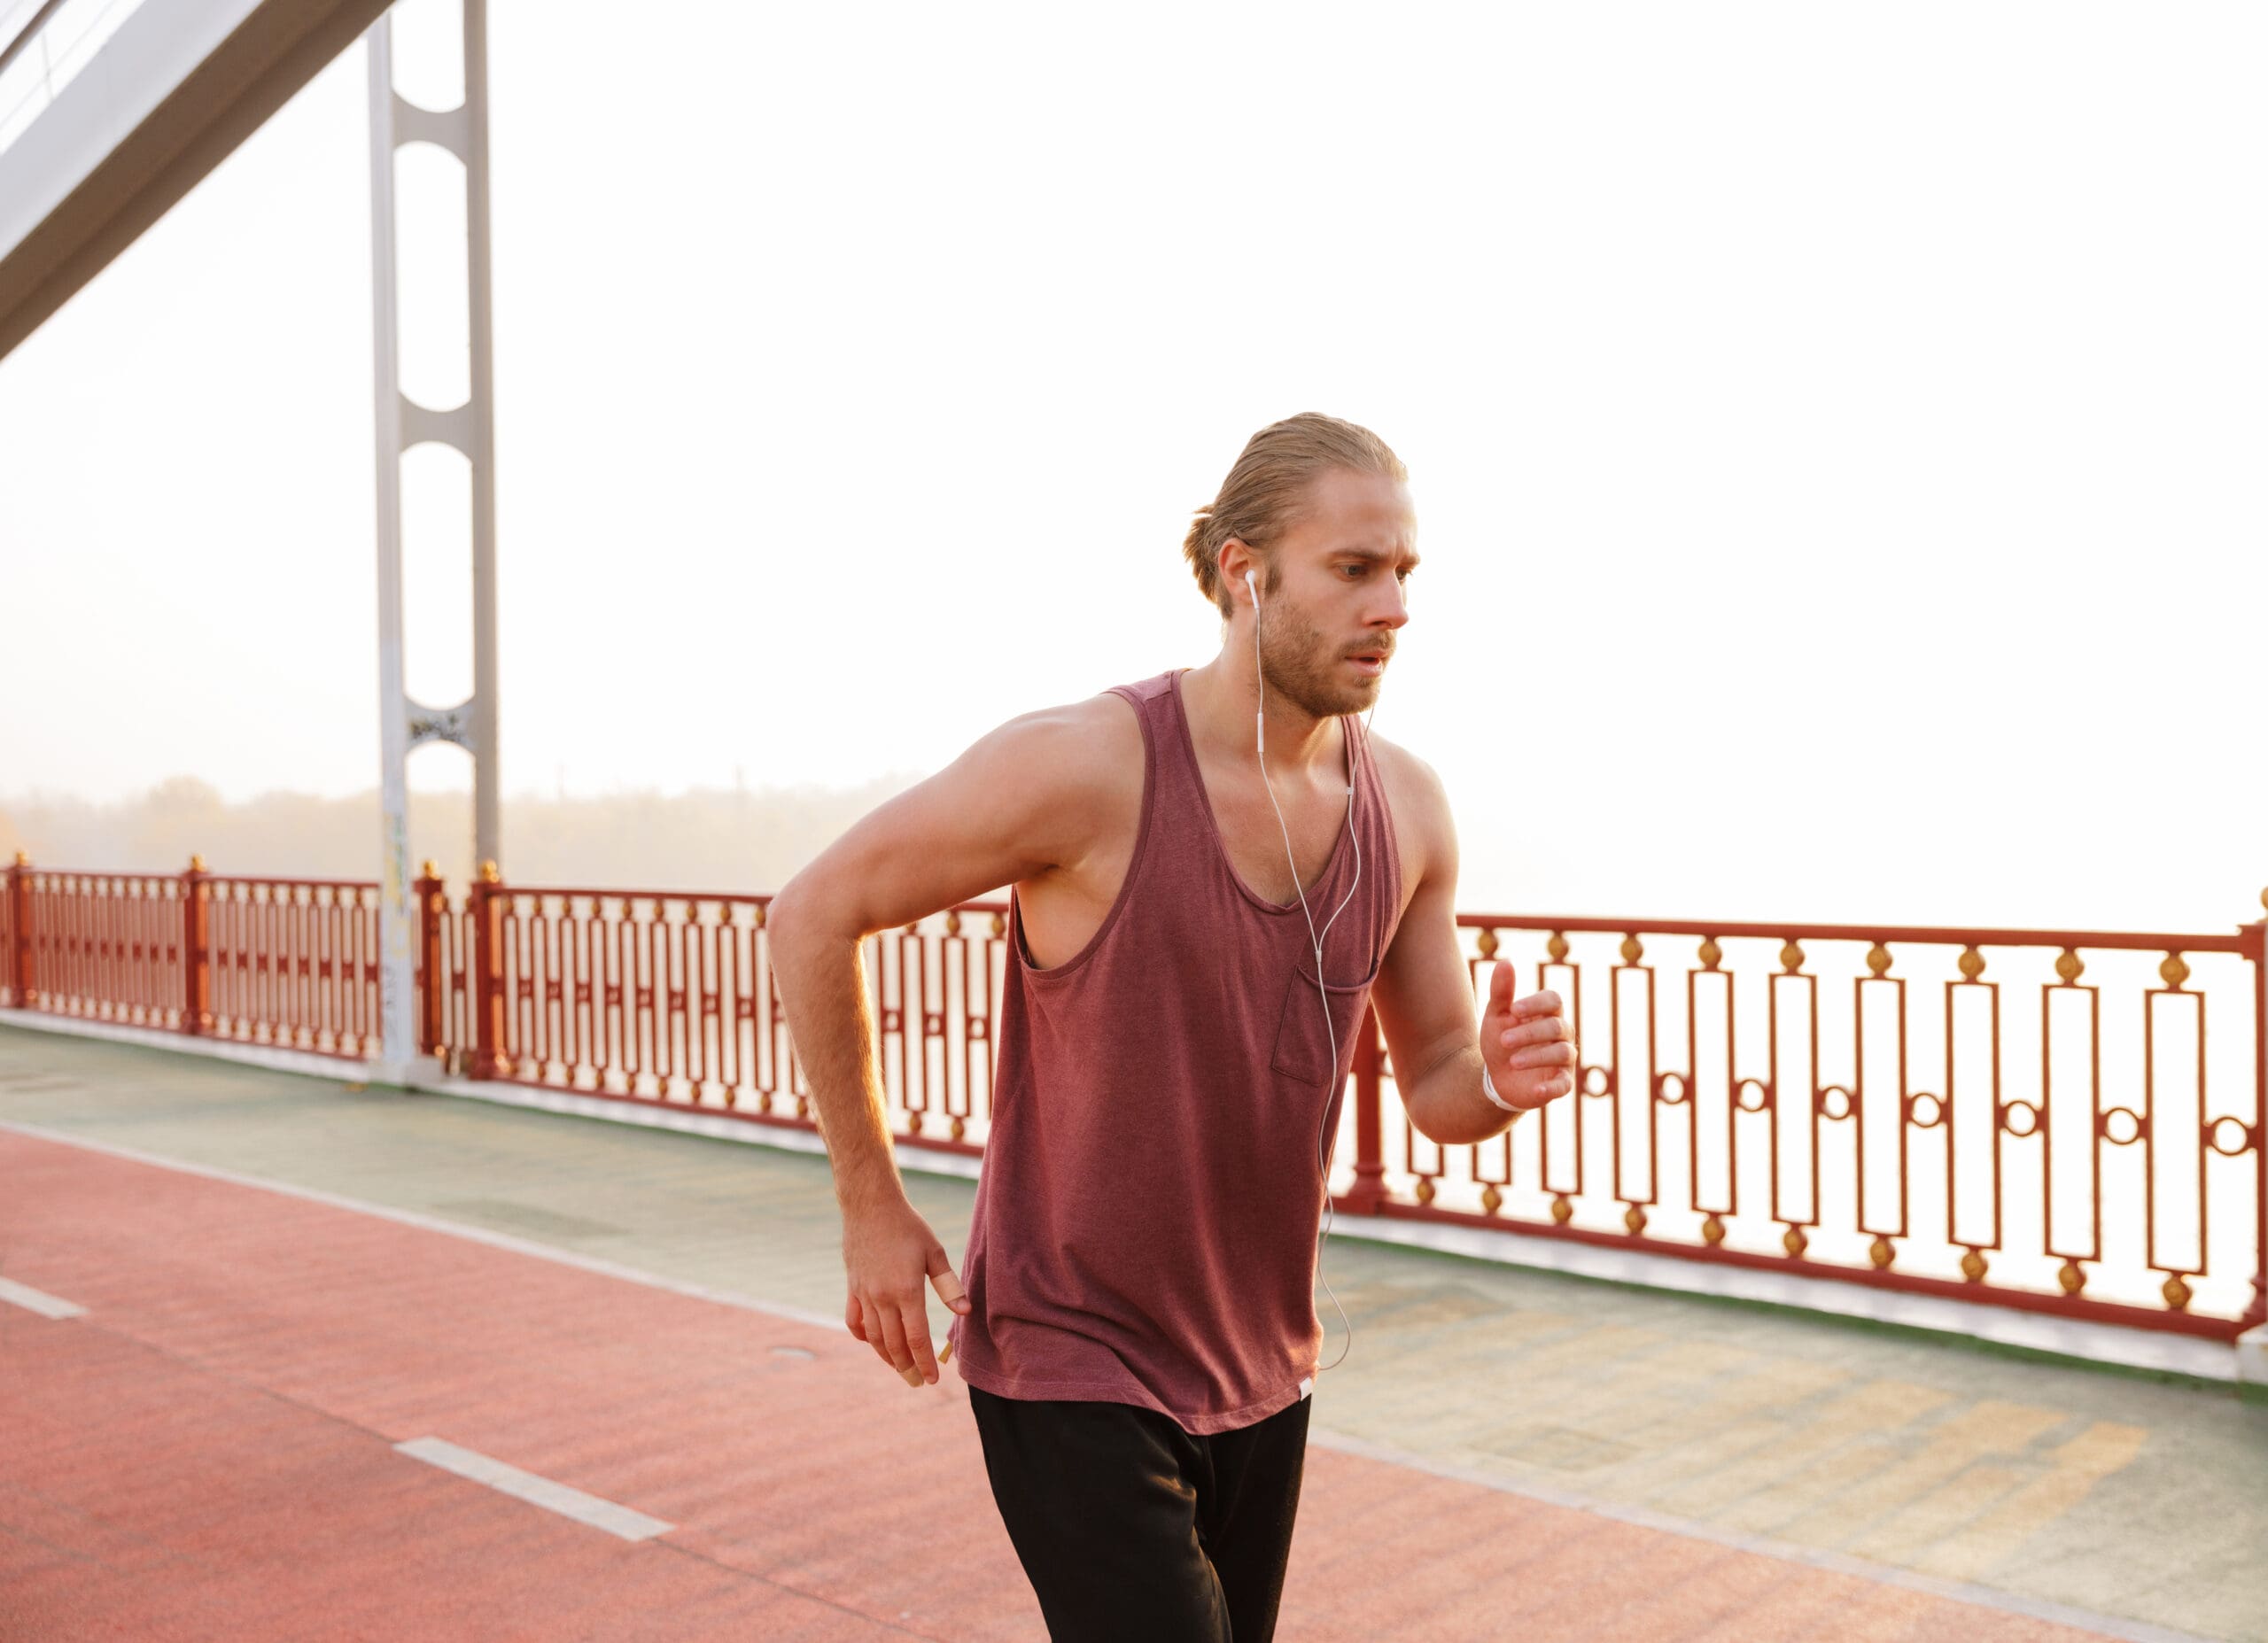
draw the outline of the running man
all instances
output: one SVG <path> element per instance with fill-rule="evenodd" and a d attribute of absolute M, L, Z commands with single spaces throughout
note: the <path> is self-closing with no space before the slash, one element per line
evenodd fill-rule
<path fill-rule="evenodd" d="M 1354 717 L 1372 707 L 1406 622 L 1416 525 L 1404 466 L 1374 433 L 1342 420 L 1306 413 L 1254 434 L 1183 546 L 1198 585 L 1224 618 L 1216 658 L 1001 725 L 943 771 L 865 817 L 778 893 L 767 917 L 777 983 L 827 1144 L 843 1222 L 847 1328 L 915 1387 L 937 1382 L 925 1285 L 954 1314 L 944 1355 L 965 1380 L 995 1499 L 1054 1639 L 1262 1643 L 1272 1637 L 1296 1510 L 1322 1329 L 1313 1300 L 1329 1151 L 1366 1003 L 1375 1007 L 1414 1127 L 1449 1146 L 1483 1141 L 1574 1086 L 1575 1048 L 1556 993 L 1513 998 L 1513 966 L 1497 963 L 1480 1018 L 1453 921 L 1457 848 L 1449 802 L 1433 769 Z M 896 1172 L 859 944 L 1006 884 L 1013 887 L 989 1133 L 961 1281 Z"/>

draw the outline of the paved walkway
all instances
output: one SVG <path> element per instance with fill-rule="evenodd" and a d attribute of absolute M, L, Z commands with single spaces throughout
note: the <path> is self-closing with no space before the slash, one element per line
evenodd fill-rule
<path fill-rule="evenodd" d="M 0 1028 L 1 1221 L 0 1510 L 0 1637 L 1039 1639 L 1043 1629 L 991 1506 L 961 1383 L 909 1391 L 841 1329 L 838 1232 L 820 1159 L 435 1097 L 408 1097 L 121 1046 Z M 1357 1328 L 1352 1355 L 1317 1387 L 1317 1433 L 1279 1635 L 1285 1639 L 1611 1639 L 2268 1637 L 2268 1409 L 2214 1388 L 1980 1352 L 1961 1343 L 1335 1240 L 1326 1267 Z M 586 1523 L 431 1464 L 426 1453 L 584 1492 Z M 969 1182 L 910 1176 L 914 1197 L 951 1250 L 966 1236 Z M 63 1319 L 27 1309 L 43 1294 L 85 1309 Z"/>

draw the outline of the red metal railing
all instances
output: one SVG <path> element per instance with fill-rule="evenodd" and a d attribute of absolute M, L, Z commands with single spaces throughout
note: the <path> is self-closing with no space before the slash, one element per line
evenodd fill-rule
<path fill-rule="evenodd" d="M 372 883 L 211 876 L 198 858 L 180 876 L 38 870 L 20 852 L 8 872 L 0 944 L 8 960 L 4 996 L 12 1007 L 355 1058 L 373 1053 L 378 1031 L 377 887 Z"/>
<path fill-rule="evenodd" d="M 715 1111 L 816 1132 L 772 973 L 765 922 L 769 896 L 505 887 L 493 879 L 472 887 L 465 922 L 472 934 L 446 943 L 459 958 L 447 982 L 453 997 L 467 995 L 462 962 L 484 926 L 493 929 L 494 1025 L 485 1075 L 540 1087 Z M 909 1143 L 974 1156 L 988 1129 L 992 1027 L 1005 957 L 1005 907 L 985 903 L 949 911 L 932 921 L 869 939 L 863 954 L 875 1017 L 880 1062 L 894 1128 Z M 484 1050 L 475 1033 L 462 1037 L 476 1067 Z M 963 927 L 972 915 L 983 921 L 981 934 Z"/>
<path fill-rule="evenodd" d="M 2268 1239 L 2263 1172 L 2262 925 L 2217 935 L 1519 918 L 1463 914 L 1476 989 L 1498 957 L 1515 961 L 1521 992 L 1550 986 L 1565 996 L 1581 1052 L 1577 1092 L 1479 1146 L 1442 1149 L 1416 1133 L 1384 1095 L 1391 1062 L 1369 1025 L 1357 1078 L 1357 1154 L 1344 1206 L 1363 1213 L 1485 1227 L 2225 1338 L 2264 1318 L 2261 1252 Z M 1667 968 L 1649 954 L 1685 939 Z"/>
<path fill-rule="evenodd" d="M 1342 1212 L 1497 1229 L 2225 1338 L 2268 1318 L 2262 1254 L 2268 1247 L 2268 1044 L 2262 1021 L 2263 925 L 2217 935 L 1461 917 L 1476 992 L 1497 958 L 1516 962 L 1521 990 L 1560 990 L 1582 1050 L 1578 1090 L 1485 1144 L 1442 1149 L 1409 1124 L 1374 1019 L 1365 1015 L 1336 1151 L 1332 1190 Z M 765 896 L 505 886 L 492 870 L 454 907 L 430 863 L 416 884 L 417 1042 L 460 1074 L 816 1130 L 771 974 Z M 362 1057 L 377 1048 L 377 886 L 282 880 L 43 872 L 19 858 L 0 905 L 0 1003 Z M 869 939 L 863 950 L 889 1122 L 903 1145 L 975 1155 L 988 1135 L 993 1037 L 1006 965 L 1005 904 L 976 902 Z"/>

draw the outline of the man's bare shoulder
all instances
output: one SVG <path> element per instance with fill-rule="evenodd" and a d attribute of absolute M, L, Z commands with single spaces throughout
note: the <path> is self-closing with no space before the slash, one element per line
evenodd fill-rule
<path fill-rule="evenodd" d="M 1394 816 L 1396 833 L 1403 838 L 1405 851 L 1414 845 L 1420 864 L 1441 857 L 1444 845 L 1454 855 L 1454 831 L 1447 790 L 1434 767 L 1409 749 L 1380 734 L 1371 734 L 1370 744 Z"/>
<path fill-rule="evenodd" d="M 1138 818 L 1145 773 L 1144 733 L 1133 704 L 1117 694 L 1104 692 L 1083 700 L 1035 709 L 1006 721 L 984 739 L 990 746 L 987 763 L 995 780 L 1015 783 L 1052 815 L 1049 826 L 1061 856 L 1076 858 L 1102 836 L 1121 826 L 1130 813 Z"/>
<path fill-rule="evenodd" d="M 1122 781 L 1129 767 L 1138 789 L 1143 768 L 1143 732 L 1132 704 L 1115 693 L 1104 692 L 1084 700 L 1037 709 L 1009 719 L 991 733 L 1036 779 L 1053 784 L 1068 779 L 1076 785 L 1097 783 L 1108 787 Z"/>

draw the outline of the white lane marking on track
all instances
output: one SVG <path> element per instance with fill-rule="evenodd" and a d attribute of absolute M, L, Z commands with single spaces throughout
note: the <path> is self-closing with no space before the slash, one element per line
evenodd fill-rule
<path fill-rule="evenodd" d="M 0 1300 L 52 1319 L 61 1320 L 84 1315 L 87 1309 L 77 1304 L 4 1278 L 0 1278 Z"/>
<path fill-rule="evenodd" d="M 672 1524 L 439 1438 L 429 1437 L 394 1444 L 397 1452 L 628 1541 L 641 1541 L 669 1531 Z"/>

